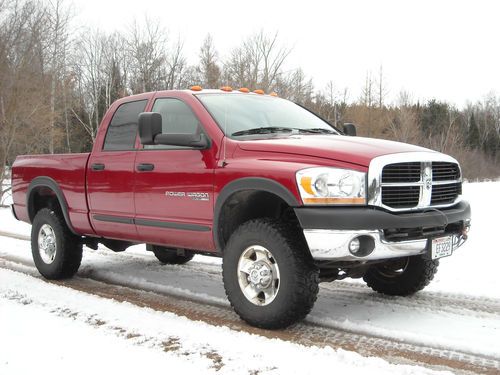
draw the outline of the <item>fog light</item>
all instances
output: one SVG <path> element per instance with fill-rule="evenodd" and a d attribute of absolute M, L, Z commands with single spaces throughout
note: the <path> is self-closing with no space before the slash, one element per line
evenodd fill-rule
<path fill-rule="evenodd" d="M 360 242 L 358 238 L 355 238 L 351 240 L 349 244 L 349 250 L 351 254 L 356 255 L 356 253 L 360 250 L 360 246 L 361 246 Z"/>
<path fill-rule="evenodd" d="M 349 252 L 353 255 L 357 257 L 364 257 L 372 253 L 375 247 L 375 242 L 372 236 L 368 235 L 361 235 L 354 238 L 350 241 L 348 246 Z"/>

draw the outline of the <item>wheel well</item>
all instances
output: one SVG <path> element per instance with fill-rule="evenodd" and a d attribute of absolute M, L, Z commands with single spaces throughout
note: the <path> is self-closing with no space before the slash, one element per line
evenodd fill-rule
<path fill-rule="evenodd" d="M 62 217 L 62 209 L 60 203 L 56 194 L 53 190 L 48 187 L 44 186 L 39 186 L 34 188 L 31 192 L 28 202 L 28 212 L 30 221 L 33 222 L 34 218 L 39 211 L 44 208 L 48 208 L 52 210 Z"/>
<path fill-rule="evenodd" d="M 277 195 L 266 191 L 256 190 L 241 190 L 230 195 L 226 200 L 221 208 L 218 222 L 217 233 L 221 252 L 223 250 L 232 233 L 242 224 L 247 221 L 254 219 L 267 217 L 276 219 L 281 218 L 286 221 L 298 225 L 298 220 L 292 207 L 287 204 L 284 200 Z"/>

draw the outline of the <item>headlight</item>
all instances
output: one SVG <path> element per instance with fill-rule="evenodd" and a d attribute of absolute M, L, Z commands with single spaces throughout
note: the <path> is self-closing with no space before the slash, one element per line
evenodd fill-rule
<path fill-rule="evenodd" d="M 366 175 L 365 173 L 352 170 L 326 167 L 319 167 L 315 168 L 310 168 L 301 170 L 296 173 L 297 184 L 304 204 L 344 204 L 348 205 L 355 204 L 366 204 L 366 198 L 365 187 Z"/>

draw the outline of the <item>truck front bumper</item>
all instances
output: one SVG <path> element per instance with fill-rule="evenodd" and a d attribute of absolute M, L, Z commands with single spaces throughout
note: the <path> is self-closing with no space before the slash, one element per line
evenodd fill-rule
<path fill-rule="evenodd" d="M 376 260 L 425 254 L 429 248 L 429 243 L 432 238 L 454 236 L 454 249 L 464 242 L 470 223 L 471 212 L 470 206 L 465 200 L 452 207 L 447 209 L 432 209 L 423 212 L 403 213 L 393 213 L 379 209 L 364 207 L 357 208 L 351 207 L 304 207 L 296 208 L 295 212 L 302 227 L 312 257 L 316 260 L 359 261 Z M 360 251 L 353 251 L 351 243 L 356 238 L 360 244 Z"/>

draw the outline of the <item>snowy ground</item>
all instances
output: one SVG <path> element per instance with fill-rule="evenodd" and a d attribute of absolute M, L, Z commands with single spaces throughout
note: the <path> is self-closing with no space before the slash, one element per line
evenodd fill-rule
<path fill-rule="evenodd" d="M 156 370 L 166 366 L 190 373 L 316 373 L 327 369 L 344 370 L 352 374 L 370 371 L 377 373 L 431 373 L 427 368 L 390 364 L 379 358 L 365 358 L 356 353 L 330 347 L 307 346 L 221 327 L 125 302 L 119 302 L 45 282 L 37 277 L 32 265 L 29 242 L 0 236 L 0 260 L 10 269 L 0 268 L 0 373 L 26 373 L 50 359 L 51 372 L 60 373 L 75 364 L 83 352 L 88 359 L 78 364 L 76 372 L 111 369 L 131 373 L 140 370 Z M 437 277 L 426 290 L 411 298 L 386 297 L 375 294 L 358 281 L 322 284 L 318 301 L 305 324 L 340 330 L 415 345 L 486 358 L 495 366 L 500 360 L 500 293 L 497 285 L 496 270 L 500 254 L 490 239 L 496 228 L 496 213 L 500 206 L 491 206 L 500 188 L 500 182 L 464 183 L 464 194 L 474 207 L 470 240 L 451 257 L 442 260 Z M 186 266 L 162 266 L 140 245 L 118 255 L 105 250 L 85 251 L 80 276 L 91 275 L 93 279 L 173 296 L 186 297 L 209 304 L 227 307 L 220 274 L 220 261 L 214 258 L 198 256 Z M 29 235 L 30 226 L 14 220 L 7 209 L 0 209 L 0 231 Z M 12 270 L 12 264 L 16 264 L 18 272 Z"/>

